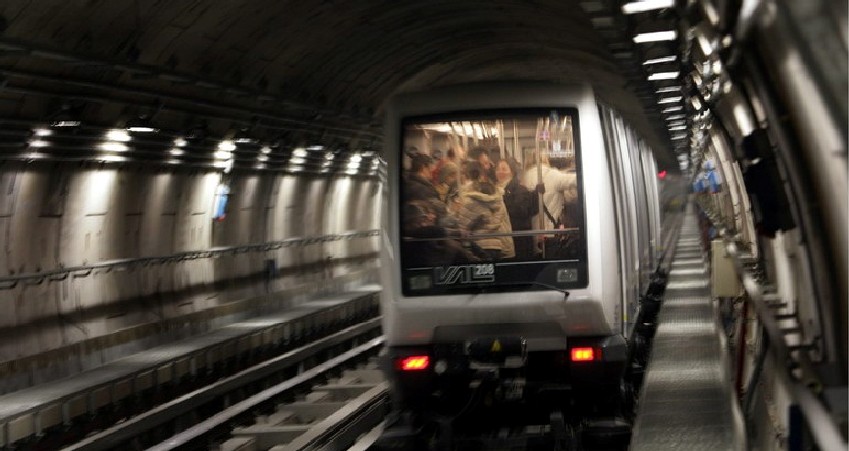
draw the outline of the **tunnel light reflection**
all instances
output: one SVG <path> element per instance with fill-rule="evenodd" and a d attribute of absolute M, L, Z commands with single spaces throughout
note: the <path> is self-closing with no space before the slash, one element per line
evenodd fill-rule
<path fill-rule="evenodd" d="M 49 146 L 49 142 L 39 139 L 33 139 L 35 140 L 30 140 L 28 144 L 30 148 L 31 147 L 36 148 L 40 148 Z"/>
<path fill-rule="evenodd" d="M 177 148 L 173 148 L 169 150 L 169 153 L 174 156 L 179 156 L 184 154 L 184 151 L 181 149 Z"/>
<path fill-rule="evenodd" d="M 49 136 L 53 134 L 52 130 L 47 129 L 43 128 L 37 128 L 33 130 L 33 132 L 34 136 L 41 137 Z"/>
<path fill-rule="evenodd" d="M 307 153 L 306 149 L 302 148 L 295 148 L 292 154 L 292 157 L 303 158 L 307 157 Z"/>
<path fill-rule="evenodd" d="M 177 137 L 179 138 L 175 138 L 174 142 L 174 146 L 179 147 L 184 147 L 187 145 L 187 141 L 183 138 Z"/>

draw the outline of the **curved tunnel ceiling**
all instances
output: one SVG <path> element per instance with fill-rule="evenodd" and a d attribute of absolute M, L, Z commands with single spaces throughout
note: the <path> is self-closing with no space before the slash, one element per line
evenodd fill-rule
<path fill-rule="evenodd" d="M 279 133 L 290 141 L 324 139 L 351 146 L 375 145 L 379 141 L 383 103 L 394 93 L 473 81 L 506 80 L 538 80 L 562 83 L 589 80 L 604 100 L 618 109 L 638 128 L 655 149 L 660 167 L 674 169 L 678 166 L 637 54 L 630 61 L 614 58 L 615 49 L 629 46 L 634 29 L 644 25 L 623 19 L 618 0 L 547 0 L 329 1 L 191 1 L 185 0 L 135 1 L 95 0 L 70 2 L 57 0 L 8 0 L 0 4 L 0 115 L 7 118 L 46 120 L 60 105 L 79 104 L 85 120 L 109 127 L 142 113 L 175 130 L 201 118 L 220 135 L 251 124 L 269 135 Z"/>

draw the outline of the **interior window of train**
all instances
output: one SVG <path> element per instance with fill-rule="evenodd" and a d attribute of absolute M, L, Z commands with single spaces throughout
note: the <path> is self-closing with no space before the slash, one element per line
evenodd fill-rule
<path fill-rule="evenodd" d="M 402 122 L 401 145 L 404 152 L 399 171 L 400 200 L 399 221 L 403 293 L 408 296 L 425 295 L 447 292 L 478 292 L 482 290 L 540 289 L 585 287 L 588 283 L 578 116 L 576 108 L 549 109 L 480 111 L 404 118 Z"/>

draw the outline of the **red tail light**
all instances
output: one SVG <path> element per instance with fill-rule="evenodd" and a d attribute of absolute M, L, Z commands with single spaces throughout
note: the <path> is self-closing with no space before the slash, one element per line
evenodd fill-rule
<path fill-rule="evenodd" d="M 403 371 L 419 371 L 427 369 L 429 366 L 429 356 L 410 356 L 399 360 L 398 365 L 399 369 Z"/>
<path fill-rule="evenodd" d="M 571 349 L 570 358 L 572 362 L 581 362 L 592 361 L 600 359 L 600 353 L 591 347 L 577 347 Z"/>

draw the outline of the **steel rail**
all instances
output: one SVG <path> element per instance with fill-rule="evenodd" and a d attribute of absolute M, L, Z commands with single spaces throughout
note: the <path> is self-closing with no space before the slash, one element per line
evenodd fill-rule
<path fill-rule="evenodd" d="M 205 387 L 186 394 L 92 436 L 64 449 L 68 451 L 85 451 L 110 449 L 190 412 L 220 397 L 298 364 L 322 351 L 333 347 L 345 341 L 379 329 L 381 317 L 377 317 L 347 328 L 334 334 L 256 365 Z M 171 449 L 203 435 L 215 427 L 225 424 L 237 416 L 279 394 L 302 384 L 306 381 L 337 367 L 353 357 L 382 344 L 383 338 L 379 337 L 302 373 L 296 377 L 250 397 L 173 437 L 153 449 Z"/>

